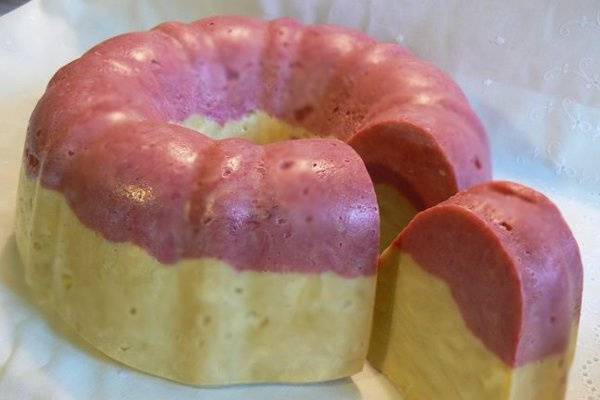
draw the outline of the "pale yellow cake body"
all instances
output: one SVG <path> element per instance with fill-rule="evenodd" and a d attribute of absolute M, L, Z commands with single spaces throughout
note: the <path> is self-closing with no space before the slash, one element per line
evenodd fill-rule
<path fill-rule="evenodd" d="M 406 400 L 556 400 L 564 398 L 567 376 L 574 352 L 577 326 L 573 327 L 570 346 L 566 354 L 553 355 L 517 368 L 512 368 L 504 363 L 497 355 L 488 350 L 480 340 L 467 327 L 447 283 L 424 270 L 408 255 L 391 248 L 384 253 L 379 271 L 373 331 L 368 359 L 374 367 L 383 372 L 397 388 Z"/>
<path fill-rule="evenodd" d="M 291 139 L 302 139 L 319 137 L 319 136 L 303 128 L 289 124 L 283 121 L 269 115 L 262 111 L 256 111 L 245 115 L 238 120 L 230 121 L 222 125 L 215 121 L 200 114 L 194 114 L 185 119 L 181 124 L 182 125 L 202 133 L 214 139 L 243 138 L 248 140 L 256 144 L 266 144 Z"/>

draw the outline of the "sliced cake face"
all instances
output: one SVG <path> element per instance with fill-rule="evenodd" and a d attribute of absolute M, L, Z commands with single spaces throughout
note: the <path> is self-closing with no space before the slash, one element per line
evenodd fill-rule
<path fill-rule="evenodd" d="M 580 310 L 582 285 L 582 267 L 576 242 L 556 207 L 544 196 L 528 188 L 509 182 L 491 182 L 461 193 L 435 207 L 418 214 L 382 257 L 379 271 L 374 324 L 369 359 L 375 367 L 385 372 L 408 399 L 562 399 L 574 350 Z"/>

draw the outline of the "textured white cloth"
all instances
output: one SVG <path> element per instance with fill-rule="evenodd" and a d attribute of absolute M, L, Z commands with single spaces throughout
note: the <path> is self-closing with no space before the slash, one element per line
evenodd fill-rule
<path fill-rule="evenodd" d="M 51 315 L 46 315 L 33 304 L 25 289 L 12 231 L 18 169 L 28 117 L 50 76 L 60 66 L 76 57 L 92 45 L 117 33 L 145 29 L 165 20 L 194 20 L 208 15 L 231 13 L 266 17 L 293 16 L 307 23 L 328 22 L 360 29 L 383 40 L 400 42 L 422 57 L 432 61 L 452 75 L 464 89 L 487 128 L 491 139 L 496 177 L 517 180 L 542 190 L 558 203 L 580 243 L 585 269 L 584 301 L 578 348 L 568 391 L 568 400 L 600 400 L 600 4 L 597 0 L 577 1 L 512 0 L 493 2 L 451 0 L 418 2 L 391 0 L 262 0 L 184 0 L 176 2 L 107 0 L 101 1 L 35 0 L 0 18 L 0 400 L 11 399 L 199 399 L 222 400 L 363 399 L 376 400 L 399 399 L 385 379 L 368 368 L 353 378 L 325 384 L 298 386 L 280 385 L 206 389 L 191 388 L 135 372 L 104 357 L 74 336 Z"/>

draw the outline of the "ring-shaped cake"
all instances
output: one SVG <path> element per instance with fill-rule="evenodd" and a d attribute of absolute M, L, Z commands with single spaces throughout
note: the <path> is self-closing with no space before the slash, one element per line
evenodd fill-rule
<path fill-rule="evenodd" d="M 149 31 L 122 35 L 97 45 L 55 74 L 33 113 L 28 130 L 19 194 L 17 240 L 29 285 L 83 337 L 109 356 L 149 373 L 192 384 L 319 381 L 347 376 L 361 369 L 368 347 L 381 223 L 381 247 L 385 247 L 415 213 L 490 177 L 489 149 L 485 132 L 460 89 L 443 72 L 397 45 L 378 42 L 360 33 L 333 26 L 305 26 L 288 18 L 268 22 L 242 17 L 213 17 L 189 24 L 165 23 Z"/>

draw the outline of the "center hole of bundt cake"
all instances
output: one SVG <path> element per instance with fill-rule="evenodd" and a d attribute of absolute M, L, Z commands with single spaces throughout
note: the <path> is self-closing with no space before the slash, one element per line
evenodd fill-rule
<path fill-rule="evenodd" d="M 183 120 L 180 124 L 215 139 L 242 138 L 261 145 L 280 141 L 321 137 L 326 137 L 322 133 L 318 134 L 303 127 L 273 116 L 259 109 L 246 114 L 237 119 L 228 121 L 223 123 L 202 114 L 193 114 Z M 374 187 L 379 205 L 381 221 L 381 235 L 380 250 L 384 250 L 408 223 L 416 213 L 416 208 L 400 189 L 392 184 L 375 180 Z M 294 112 L 294 119 L 299 120 L 314 111 L 309 107 L 305 107 Z"/>
<path fill-rule="evenodd" d="M 286 140 L 311 138 L 320 136 L 302 127 L 293 125 L 270 115 L 262 111 L 253 111 L 236 120 L 233 120 L 221 123 L 203 115 L 197 114 L 192 115 L 182 121 L 182 125 L 197 131 L 214 139 L 241 138 L 248 140 L 256 144 L 266 144 Z"/>

